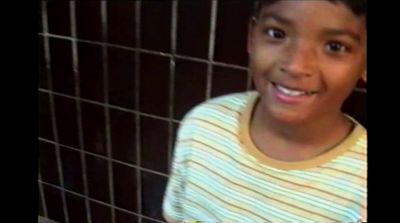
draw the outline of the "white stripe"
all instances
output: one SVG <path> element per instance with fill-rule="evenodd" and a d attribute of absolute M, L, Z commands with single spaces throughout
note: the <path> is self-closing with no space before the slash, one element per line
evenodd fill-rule
<path fill-rule="evenodd" d="M 218 110 L 212 108 L 204 107 L 200 110 L 196 111 L 195 116 L 191 116 L 193 117 L 197 117 L 200 119 L 204 119 L 204 117 L 207 117 L 207 121 L 213 122 L 208 118 L 214 118 L 219 122 L 224 123 L 228 123 L 231 125 L 235 126 L 235 123 L 237 123 L 237 118 L 229 115 L 227 115 Z"/>
<path fill-rule="evenodd" d="M 279 208 L 272 205 L 268 205 L 259 200 L 254 199 L 250 196 L 245 196 L 248 194 L 244 194 L 242 190 L 238 192 L 232 188 L 237 186 L 230 185 L 229 187 L 224 187 L 224 183 L 220 181 L 224 179 L 220 179 L 217 183 L 210 182 L 204 186 L 214 195 L 218 195 L 218 197 L 222 197 L 226 200 L 230 200 L 232 204 L 236 204 L 238 206 L 242 204 L 254 213 L 261 213 L 266 212 L 269 214 L 266 216 L 273 216 L 276 218 L 287 221 L 292 221 L 295 219 L 301 221 L 310 221 L 307 219 L 289 212 L 283 211 Z M 190 175 L 197 179 L 196 184 L 203 183 L 206 179 L 210 179 L 209 175 L 204 175 L 204 173 L 200 171 L 195 171 Z M 233 181 L 238 181 L 234 180 L 230 179 Z M 222 185 L 222 187 L 218 186 Z"/>
<path fill-rule="evenodd" d="M 216 132 L 223 132 L 230 136 L 234 141 L 238 141 L 235 139 L 238 139 L 237 131 L 234 130 L 238 128 L 236 128 L 230 124 L 226 123 L 222 123 L 208 120 L 200 119 L 192 119 L 191 122 L 196 126 L 193 128 L 212 130 Z"/>
<path fill-rule="evenodd" d="M 367 143 L 364 141 L 358 141 L 357 140 L 356 145 L 363 147 L 362 148 L 363 150 L 366 146 L 367 148 Z"/>
<path fill-rule="evenodd" d="M 344 157 L 340 157 L 339 160 L 346 162 L 346 164 L 350 165 L 353 164 L 353 165 L 359 167 L 357 166 L 362 166 L 366 165 L 366 162 L 362 160 L 358 159 L 355 159 L 349 156 L 342 156 Z"/>
<path fill-rule="evenodd" d="M 326 210 L 330 211 L 335 212 L 340 215 L 345 215 L 349 217 L 355 217 L 353 216 L 349 216 L 347 212 L 348 210 L 337 204 L 320 198 L 311 196 L 311 195 L 291 190 L 283 187 L 284 186 L 274 184 L 269 182 L 258 179 L 254 177 L 250 174 L 243 173 L 238 169 L 232 168 L 231 165 L 225 165 L 220 162 L 216 157 L 209 153 L 203 153 L 201 150 L 200 152 L 196 150 L 194 153 L 194 158 L 200 157 L 198 161 L 196 158 L 196 161 L 201 163 L 205 160 L 210 161 L 205 165 L 209 166 L 211 165 L 215 166 L 214 168 L 208 167 L 211 169 L 218 169 L 223 176 L 235 182 L 241 182 L 246 184 L 242 186 L 250 187 L 248 185 L 254 184 L 263 189 L 267 191 L 271 191 L 277 194 L 281 194 L 282 195 L 298 201 L 303 202 L 309 205 L 314 205 Z M 331 206 L 340 209 L 340 212 L 336 212 L 337 210 L 332 210 Z M 357 216 L 357 212 L 356 214 L 352 209 L 353 214 Z M 233 173 L 233 176 L 228 173 Z"/>
<path fill-rule="evenodd" d="M 214 149 L 221 150 L 220 148 L 222 148 L 226 151 L 227 150 L 236 150 L 236 151 L 240 149 L 237 145 L 238 144 L 231 141 L 233 140 L 231 140 L 226 137 L 216 133 L 209 131 L 211 132 L 205 132 L 208 130 L 203 129 L 199 129 L 196 138 L 196 140 L 207 144 L 208 145 L 212 146 Z"/>
<path fill-rule="evenodd" d="M 186 202 L 183 204 L 184 212 L 185 210 L 185 215 L 184 220 L 189 220 L 206 221 L 211 221 L 212 218 L 210 216 L 206 215 L 201 212 L 200 212 L 198 208 L 195 208 L 191 206 Z M 192 219 L 186 216 L 188 216 L 188 215 L 192 216 L 196 219 Z"/>
<path fill-rule="evenodd" d="M 245 222 L 249 221 L 236 213 L 222 208 L 221 206 L 216 203 L 218 202 L 209 202 L 208 198 L 209 196 L 208 194 L 204 194 L 204 191 L 201 190 L 201 191 L 196 188 L 192 187 L 188 187 L 187 192 L 186 190 L 187 195 L 187 199 L 195 200 L 199 202 L 200 203 L 208 203 L 211 209 L 212 208 L 213 209 L 215 214 L 221 219 L 220 215 L 222 215 L 222 217 L 231 219 L 235 222 Z"/>
<path fill-rule="evenodd" d="M 353 168 L 355 170 L 366 170 L 366 162 L 363 162 L 365 163 L 359 165 L 352 162 L 347 161 L 343 158 L 345 157 L 340 157 L 340 158 L 332 160 L 331 162 L 334 164 L 336 164 L 345 167 L 345 169 Z"/>
<path fill-rule="evenodd" d="M 292 171 L 292 176 L 293 176 L 318 182 L 325 184 L 328 186 L 335 187 L 339 188 L 350 193 L 357 194 L 364 197 L 366 196 L 364 192 L 365 192 L 365 189 L 358 185 L 352 184 L 346 181 L 333 177 L 321 174 L 308 172 L 305 171 L 299 172 Z"/>

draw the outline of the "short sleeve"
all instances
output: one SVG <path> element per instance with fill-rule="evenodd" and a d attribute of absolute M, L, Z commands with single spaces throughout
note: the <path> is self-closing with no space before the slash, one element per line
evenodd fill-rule
<path fill-rule="evenodd" d="M 192 135 L 192 126 L 186 121 L 186 117 L 182 122 L 179 128 L 175 145 L 171 167 L 169 178 L 164 196 L 162 208 L 164 216 L 176 221 L 183 221 L 184 215 L 182 205 L 183 200 L 185 196 L 185 190 L 188 172 L 188 166 L 187 164 L 189 160 L 190 150 L 190 139 Z"/>

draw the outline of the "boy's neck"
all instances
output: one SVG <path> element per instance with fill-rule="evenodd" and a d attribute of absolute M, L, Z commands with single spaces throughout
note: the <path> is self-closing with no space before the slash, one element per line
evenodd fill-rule
<path fill-rule="evenodd" d="M 330 114 L 315 120 L 312 122 L 300 125 L 288 124 L 272 118 L 268 113 L 264 111 L 261 105 L 257 103 L 253 116 L 251 119 L 250 132 L 256 144 L 261 151 L 276 158 L 289 161 L 293 161 L 311 158 L 330 149 L 347 137 L 352 127 L 352 122 L 340 112 L 336 114 Z"/>

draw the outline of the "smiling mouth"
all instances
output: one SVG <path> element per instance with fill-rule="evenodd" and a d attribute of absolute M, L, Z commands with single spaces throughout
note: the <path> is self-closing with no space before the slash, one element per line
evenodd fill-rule
<path fill-rule="evenodd" d="M 317 93 L 317 91 L 308 91 L 296 90 L 288 88 L 271 81 L 272 85 L 281 93 L 288 96 L 295 97 L 297 96 L 312 95 Z"/>

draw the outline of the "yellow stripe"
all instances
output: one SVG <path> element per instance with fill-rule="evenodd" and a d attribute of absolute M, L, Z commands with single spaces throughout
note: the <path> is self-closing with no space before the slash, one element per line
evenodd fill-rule
<path fill-rule="evenodd" d="M 327 166 L 323 166 L 319 168 L 323 169 L 327 169 L 331 170 L 335 172 L 340 172 L 338 173 L 344 174 L 351 178 L 352 177 L 354 177 L 359 179 L 363 181 L 366 181 L 366 177 L 355 174 L 351 172 L 346 171 Z M 329 174 L 332 176 L 338 176 L 335 174 Z"/>
<path fill-rule="evenodd" d="M 230 130 L 223 127 L 222 126 L 200 118 L 191 118 L 192 121 L 197 121 L 201 123 L 196 123 L 201 125 L 206 128 L 207 128 L 207 125 L 209 125 L 215 128 L 223 131 L 229 134 L 234 138 L 237 138 L 238 136 L 238 134 Z"/>
<path fill-rule="evenodd" d="M 258 214 L 246 209 L 244 209 L 241 207 L 227 202 L 221 199 L 217 196 L 216 196 L 211 193 L 210 193 L 208 189 L 203 188 L 195 183 L 189 180 L 188 183 L 190 185 L 196 188 L 197 190 L 202 191 L 203 194 L 207 194 L 208 197 L 213 198 L 214 202 L 216 200 L 220 203 L 231 208 L 233 208 L 237 210 L 235 211 L 242 214 L 247 213 L 249 213 L 253 215 L 258 217 L 258 218 L 262 219 L 266 222 L 272 222 L 262 216 L 258 215 Z"/>
<path fill-rule="evenodd" d="M 234 109 L 235 108 L 227 107 L 226 105 L 214 103 L 211 103 L 207 105 L 214 106 L 220 111 L 224 110 L 228 110 L 230 112 L 235 113 L 235 116 L 240 116 L 243 114 L 239 111 Z"/>
<path fill-rule="evenodd" d="M 367 161 L 366 159 L 366 155 L 362 156 L 364 155 L 360 155 L 359 153 L 350 152 L 349 150 L 349 153 L 346 154 L 346 157 L 348 157 L 359 160 L 360 161 L 366 162 Z"/>
<path fill-rule="evenodd" d="M 192 139 L 193 142 L 196 143 L 200 144 L 208 148 L 212 151 L 229 158 L 233 160 L 238 164 L 244 167 L 254 171 L 262 176 L 263 176 L 264 179 L 269 180 L 273 179 L 277 180 L 275 182 L 281 185 L 285 185 L 285 187 L 295 190 L 299 190 L 299 187 L 302 192 L 305 188 L 307 188 L 313 191 L 309 191 L 307 192 L 311 195 L 315 195 L 319 194 L 322 198 L 329 199 L 333 200 L 342 199 L 355 204 L 363 208 L 365 208 L 364 204 L 358 203 L 358 202 L 331 192 L 326 190 L 321 190 L 323 189 L 313 187 L 309 185 L 300 184 L 289 180 L 278 177 L 275 176 L 249 166 L 248 166 L 237 160 L 233 157 L 223 152 L 218 150 L 212 146 L 209 145 L 199 141 Z M 343 194 L 341 191 L 337 190 L 339 193 Z M 265 178 L 268 177 L 272 179 Z"/>
<path fill-rule="evenodd" d="M 354 150 L 353 148 L 347 151 L 353 153 L 357 154 L 362 157 L 366 157 L 368 155 L 365 153 L 360 152 L 356 150 Z M 363 147 L 362 149 L 364 149 Z"/>
<path fill-rule="evenodd" d="M 217 222 L 221 221 L 218 217 L 209 210 L 207 209 L 209 208 L 204 207 L 192 200 L 188 199 L 185 200 L 186 205 L 187 203 L 191 203 L 190 206 L 195 206 L 200 209 L 201 209 L 209 215 L 213 217 L 211 218 L 218 219 L 216 220 Z M 206 220 L 204 219 L 194 219 L 197 220 Z"/>
<path fill-rule="evenodd" d="M 268 196 L 264 193 L 260 193 L 260 192 L 253 189 L 237 183 L 228 179 L 212 170 L 198 162 L 191 160 L 190 162 L 202 167 L 206 170 L 205 173 L 211 173 L 226 181 L 231 184 L 229 187 L 232 188 L 232 185 L 238 187 L 237 192 L 239 193 L 243 190 L 247 191 L 247 192 L 251 191 L 253 193 L 257 195 L 265 198 L 270 201 L 273 206 L 277 207 L 290 213 L 295 215 L 302 216 L 307 216 L 311 214 L 315 216 L 320 216 L 319 220 L 329 220 L 336 221 L 336 219 L 334 219 L 328 216 L 323 215 L 317 212 L 306 209 L 302 207 L 294 205 L 295 202 L 293 201 L 290 203 L 271 196 Z M 303 205 L 305 205 L 305 203 L 301 202 L 299 202 Z M 312 208 L 313 210 L 317 207 L 313 206 Z M 201 172 L 205 172 L 200 170 L 199 170 Z"/>
<path fill-rule="evenodd" d="M 333 188 L 333 186 L 323 183 L 318 188 L 307 184 L 308 180 L 300 176 L 290 176 L 290 172 L 282 171 L 285 176 L 279 176 L 279 172 L 261 165 L 252 164 L 245 156 L 240 158 L 224 151 L 218 150 L 220 146 L 218 142 L 209 141 L 209 138 L 202 139 L 195 137 L 199 140 L 191 139 L 184 139 L 177 142 L 180 146 L 186 146 L 193 145 L 192 149 L 198 148 L 210 155 L 218 157 L 217 159 L 233 161 L 238 164 L 238 168 L 242 167 L 246 170 L 250 170 L 254 171 L 254 177 L 258 177 L 281 186 L 289 190 L 301 192 L 308 195 L 331 201 L 345 209 L 349 208 L 349 202 L 358 206 L 364 211 L 366 208 L 366 202 L 361 195 L 348 192 L 345 188 Z M 194 160 L 185 160 L 179 163 L 186 163 L 193 164 L 194 169 L 204 168 L 217 176 L 221 179 L 230 183 L 232 187 L 242 189 L 237 191 L 249 190 L 248 194 L 254 193 L 265 197 L 268 199 L 277 199 L 274 201 L 275 207 L 286 207 L 282 209 L 296 213 L 307 218 L 308 208 L 315 211 L 315 207 L 308 205 L 303 205 L 299 207 L 305 210 L 299 210 L 298 202 L 288 199 L 289 203 L 285 206 L 287 202 L 274 197 L 274 194 L 265 193 L 254 190 L 254 186 L 239 181 L 239 184 L 229 180 L 234 178 L 234 173 L 229 179 L 224 177 L 209 169 L 203 160 L 198 161 Z M 361 187 L 366 187 L 366 177 L 365 173 L 343 163 L 333 163 L 334 165 L 327 164 L 304 172 L 312 172 L 336 178 L 345 178 L 350 182 Z M 202 117 L 190 117 L 187 119 L 195 122 L 191 125 L 209 130 L 213 130 L 215 134 L 223 135 L 233 140 L 231 142 L 237 144 L 237 140 L 241 141 L 242 137 L 238 137 L 239 131 L 235 135 L 236 126 L 218 119 L 204 120 L 203 117 L 207 119 L 207 114 L 198 114 Z M 357 145 L 351 146 L 348 144 L 349 149 L 340 157 L 346 157 L 361 161 L 366 162 L 366 135 L 364 135 L 360 138 Z M 222 100 L 206 104 L 211 106 L 205 108 L 214 109 L 216 112 L 227 113 L 234 115 L 244 116 L 241 112 L 233 109 L 242 109 L 243 106 L 225 102 Z M 207 194 L 207 191 L 203 189 L 204 185 L 195 185 Z M 245 102 L 246 96 L 241 98 L 234 98 L 240 101 Z M 321 212 L 316 214 L 320 217 L 327 217 Z M 248 104 L 244 103 L 245 109 L 252 108 Z M 182 134 L 186 137 L 193 137 L 192 135 L 186 134 Z M 214 200 L 219 198 L 209 194 Z M 352 200 L 356 197 L 360 198 L 360 201 Z M 243 209 L 236 207 L 241 214 Z M 219 194 L 222 192 L 218 191 L 212 194 Z M 357 212 L 357 209 L 352 208 L 352 210 Z M 218 104 L 218 103 L 225 103 L 228 105 Z M 307 202 L 307 198 L 304 198 L 304 202 Z M 348 164 L 353 162 L 349 159 Z M 335 218 L 337 216 L 329 216 Z M 223 185 L 225 183 L 219 182 Z M 350 189 L 355 191 L 357 189 Z M 341 216 L 341 214 L 336 215 Z"/>

